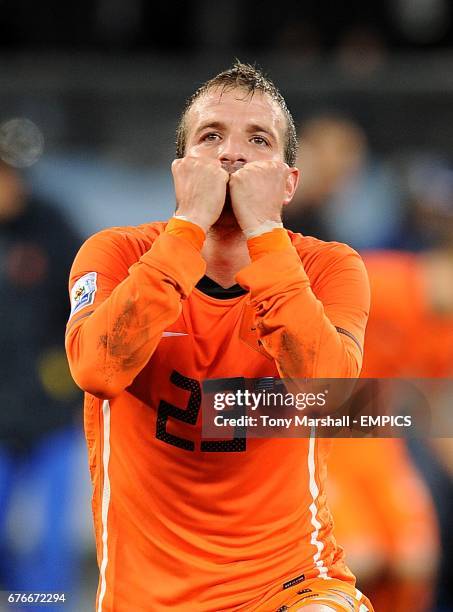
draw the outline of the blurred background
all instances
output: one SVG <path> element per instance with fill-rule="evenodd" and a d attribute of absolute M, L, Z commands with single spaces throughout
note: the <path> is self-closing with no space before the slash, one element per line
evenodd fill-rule
<path fill-rule="evenodd" d="M 302 183 L 287 213 L 285 226 L 308 235 L 347 242 L 363 254 L 371 279 L 373 303 L 366 347 L 364 376 L 453 377 L 453 4 L 448 0 L 391 0 L 339 3 L 317 0 L 214 3 L 208 0 L 156 4 L 139 0 L 83 0 L 71 6 L 55 1 L 0 0 L 0 518 L 0 590 L 65 591 L 69 601 L 60 609 L 73 612 L 92 610 L 97 579 L 89 503 L 90 489 L 82 426 L 81 394 L 70 381 L 63 350 L 64 325 L 68 315 L 67 277 L 74 254 L 87 236 L 104 227 L 166 220 L 175 209 L 170 167 L 174 154 L 174 131 L 186 97 L 206 79 L 228 67 L 235 57 L 258 65 L 278 84 L 300 130 Z M 453 455 L 449 438 L 408 443 L 397 441 L 341 441 L 334 450 L 331 465 L 330 493 L 338 535 L 363 590 L 374 597 L 376 612 L 444 612 L 453 610 L 452 575 L 453 548 L 451 519 Z"/>

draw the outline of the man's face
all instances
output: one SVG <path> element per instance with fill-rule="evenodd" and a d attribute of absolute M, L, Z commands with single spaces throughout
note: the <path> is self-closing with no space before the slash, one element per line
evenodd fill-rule
<path fill-rule="evenodd" d="M 209 91 L 194 102 L 186 117 L 186 156 L 200 157 L 204 156 L 220 160 L 226 171 L 233 172 L 248 162 L 265 160 L 284 161 L 284 154 L 286 127 L 286 120 L 280 107 L 270 96 L 258 91 L 252 96 L 241 88 L 222 92 L 222 88 L 218 87 Z"/>
<path fill-rule="evenodd" d="M 220 87 L 210 90 L 194 102 L 186 116 L 186 156 L 199 157 L 207 157 L 219 160 L 224 168 L 231 174 L 247 163 L 254 161 L 284 161 L 284 152 L 286 136 L 286 119 L 280 107 L 270 96 L 261 92 L 255 92 L 253 96 L 241 88 L 225 91 Z M 232 208 L 228 187 L 224 208 L 216 226 L 236 227 L 237 223 Z"/>

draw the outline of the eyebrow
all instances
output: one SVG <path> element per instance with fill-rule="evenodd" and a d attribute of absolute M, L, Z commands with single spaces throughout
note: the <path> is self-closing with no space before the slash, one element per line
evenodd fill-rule
<path fill-rule="evenodd" d="M 266 134 L 272 138 L 272 139 L 277 140 L 276 135 L 273 131 L 262 126 L 258 124 L 251 124 L 247 127 L 247 131 L 251 133 L 254 132 L 261 132 Z"/>
<path fill-rule="evenodd" d="M 257 124 L 248 124 L 246 130 L 249 133 L 261 132 L 267 135 L 271 138 L 277 143 L 277 138 L 275 133 L 271 130 L 266 128 L 261 125 Z M 195 130 L 194 135 L 196 136 L 206 129 L 210 128 L 222 130 L 226 127 L 224 123 L 220 121 L 205 121 Z"/>

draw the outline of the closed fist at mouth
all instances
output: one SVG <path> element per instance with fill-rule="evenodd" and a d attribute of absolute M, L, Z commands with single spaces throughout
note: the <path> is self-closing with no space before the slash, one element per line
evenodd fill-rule
<path fill-rule="evenodd" d="M 187 157 L 174 160 L 172 164 L 172 172 L 174 181 L 177 207 L 177 214 L 185 217 L 190 221 L 199 225 L 205 232 L 217 221 L 221 214 L 225 202 L 227 186 L 229 179 L 229 174 L 218 160 L 201 157 Z"/>
<path fill-rule="evenodd" d="M 289 167 L 286 163 L 279 161 L 266 161 L 254 161 L 243 165 L 230 175 L 228 185 L 231 198 L 232 208 L 238 223 L 242 230 L 255 228 L 267 221 L 281 222 L 281 215 L 282 207 L 290 201 L 297 185 L 297 170 Z"/>

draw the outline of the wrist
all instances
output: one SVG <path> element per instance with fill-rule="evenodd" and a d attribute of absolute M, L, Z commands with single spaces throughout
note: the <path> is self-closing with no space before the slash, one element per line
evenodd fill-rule
<path fill-rule="evenodd" d="M 175 219 L 192 223 L 200 227 L 204 232 L 206 234 L 210 227 L 210 224 L 209 224 L 200 218 L 193 215 L 188 215 L 174 214 L 172 219 Z"/>
<path fill-rule="evenodd" d="M 254 237 L 247 240 L 247 245 L 251 261 L 253 262 L 260 259 L 266 255 L 291 248 L 292 243 L 287 232 L 284 228 L 276 228 L 273 230 Z"/>
<path fill-rule="evenodd" d="M 266 233 L 271 232 L 275 229 L 283 229 L 283 223 L 280 221 L 267 220 L 257 224 L 243 229 L 243 233 L 247 240 L 254 238 Z"/>

